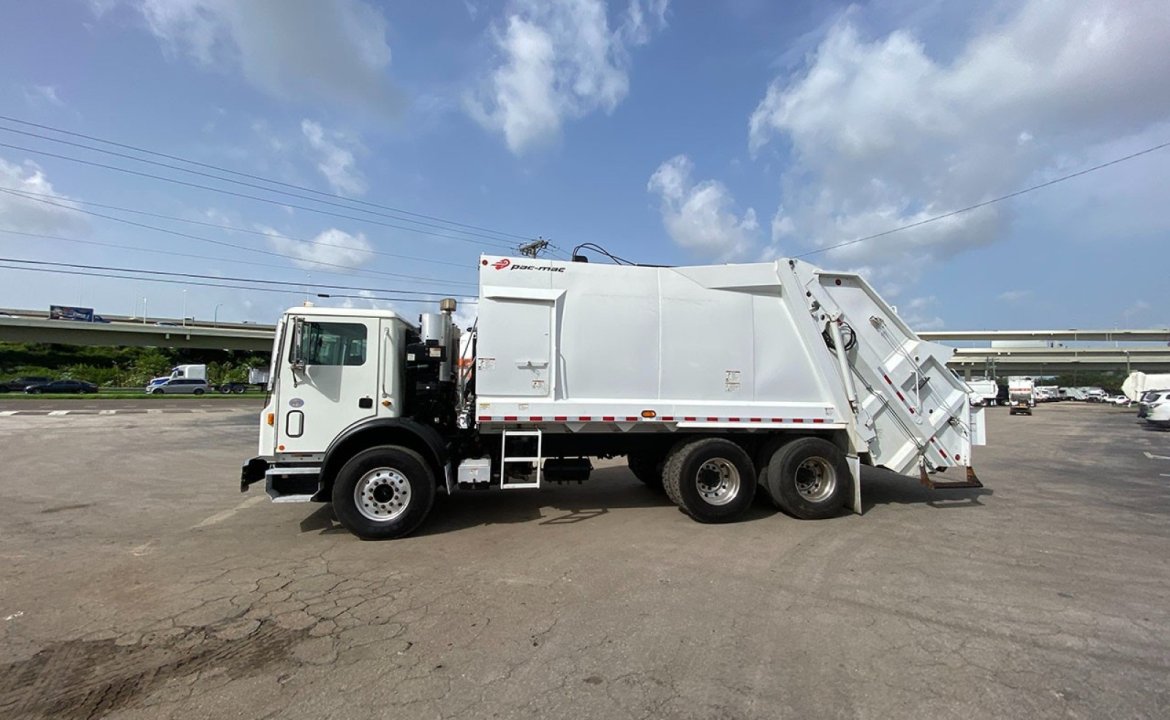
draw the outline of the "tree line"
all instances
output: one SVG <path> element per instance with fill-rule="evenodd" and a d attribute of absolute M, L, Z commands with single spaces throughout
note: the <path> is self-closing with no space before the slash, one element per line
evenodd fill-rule
<path fill-rule="evenodd" d="M 83 380 L 104 387 L 144 387 L 152 378 L 167 375 L 174 366 L 182 364 L 207 364 L 208 382 L 214 385 L 229 382 L 246 382 L 249 369 L 255 367 L 268 368 L 270 352 L 135 347 L 78 346 L 42 343 L 14 343 L 0 342 L 0 380 L 32 376 Z"/>

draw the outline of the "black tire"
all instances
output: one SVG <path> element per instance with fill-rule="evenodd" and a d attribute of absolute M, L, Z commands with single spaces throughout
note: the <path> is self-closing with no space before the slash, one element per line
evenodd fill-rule
<path fill-rule="evenodd" d="M 219 386 L 218 391 L 222 394 L 229 394 L 231 391 L 231 387 L 227 384 Z"/>
<path fill-rule="evenodd" d="M 663 458 L 658 453 L 650 453 L 634 452 L 627 455 L 627 465 L 636 478 L 652 489 L 661 490 L 663 486 L 662 476 L 663 468 Z"/>
<path fill-rule="evenodd" d="M 193 392 L 193 394 L 197 396 L 202 395 L 203 395 L 205 391 L 201 388 L 196 388 Z"/>
<path fill-rule="evenodd" d="M 242 386 L 235 386 L 230 390 L 235 394 L 244 394 L 246 391 L 246 387 Z"/>
<path fill-rule="evenodd" d="M 343 466 L 336 477 L 332 491 L 333 510 L 341 524 L 361 539 L 373 540 L 403 537 L 416 529 L 429 514 L 436 495 L 436 480 L 431 468 L 421 455 L 412 450 L 397 446 L 379 446 L 358 453 Z M 364 509 L 358 507 L 359 482 L 363 485 L 361 492 Z M 385 488 L 384 495 L 377 495 Z"/>
<path fill-rule="evenodd" d="M 779 509 L 799 519 L 821 519 L 836 516 L 852 493 L 852 478 L 847 460 L 843 452 L 833 443 L 818 437 L 802 437 L 786 443 L 775 452 L 768 464 L 767 481 L 770 496 Z"/>
<path fill-rule="evenodd" d="M 42 394 L 43 391 L 39 389 L 33 389 L 28 391 L 26 391 L 30 394 Z"/>
<path fill-rule="evenodd" d="M 151 394 L 154 395 L 162 395 L 163 393 L 162 389 L 157 388 L 153 390 L 152 390 Z"/>
<path fill-rule="evenodd" d="M 742 515 L 752 504 L 757 484 L 756 471 L 750 458 L 742 448 L 729 440 L 721 438 L 705 438 L 690 442 L 674 450 L 666 463 L 663 473 L 663 486 L 670 498 L 685 512 L 697 521 L 708 523 L 730 522 Z"/>

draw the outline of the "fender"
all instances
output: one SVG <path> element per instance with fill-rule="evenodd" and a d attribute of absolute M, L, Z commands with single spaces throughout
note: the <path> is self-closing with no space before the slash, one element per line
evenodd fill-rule
<path fill-rule="evenodd" d="M 435 429 L 407 418 L 371 418 L 358 421 L 345 429 L 332 441 L 325 451 L 320 474 L 322 491 L 327 491 L 331 488 L 334 477 L 347 460 L 361 450 L 378 445 L 389 444 L 403 445 L 416 451 L 433 464 L 437 482 L 442 482 L 445 475 L 444 469 L 449 460 L 449 452 L 445 441 Z"/>

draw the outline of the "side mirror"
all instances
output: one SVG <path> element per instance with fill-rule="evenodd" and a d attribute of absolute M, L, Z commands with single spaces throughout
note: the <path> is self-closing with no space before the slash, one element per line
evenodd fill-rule
<path fill-rule="evenodd" d="M 290 354 L 290 367 L 294 372 L 301 373 L 305 371 L 306 366 L 303 354 L 304 317 L 296 317 L 292 328 Z"/>

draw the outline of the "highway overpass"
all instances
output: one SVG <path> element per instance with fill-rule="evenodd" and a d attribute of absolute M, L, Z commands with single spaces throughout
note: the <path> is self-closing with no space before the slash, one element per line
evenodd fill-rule
<path fill-rule="evenodd" d="M 956 354 L 949 365 L 964 376 L 995 375 L 1034 375 L 1079 370 L 1140 370 L 1146 372 L 1170 372 L 1170 329 L 936 331 L 919 333 L 924 339 L 956 346 Z M 108 323 L 91 323 L 48 319 L 45 312 L 0 309 L 0 341 L 119 346 L 144 346 L 257 351 L 270 351 L 274 326 L 245 323 L 183 323 L 178 320 L 152 319 L 148 321 L 121 316 L 106 316 Z M 1022 346 L 1026 342 L 1040 346 Z"/>

